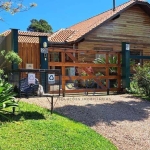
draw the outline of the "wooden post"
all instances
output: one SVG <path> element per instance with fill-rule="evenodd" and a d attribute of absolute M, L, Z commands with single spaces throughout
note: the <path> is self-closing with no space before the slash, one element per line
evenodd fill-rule
<path fill-rule="evenodd" d="M 18 29 L 11 29 L 11 46 L 13 51 L 17 53 L 18 53 Z M 18 69 L 18 64 L 12 63 L 12 69 Z"/>
<path fill-rule="evenodd" d="M 120 79 L 121 75 L 121 66 L 120 68 L 121 64 L 121 53 L 118 53 L 118 63 L 117 72 L 117 76 L 119 76 L 118 80 L 117 78 L 118 82 L 118 89 L 120 92 L 121 88 L 121 77 Z"/>
<path fill-rule="evenodd" d="M 65 87 L 66 83 L 65 78 L 66 73 L 65 70 L 65 66 L 63 66 L 61 67 L 62 73 L 62 88 L 63 98 L 65 95 Z M 65 52 L 61 52 L 61 58 L 62 64 L 65 63 Z"/>
<path fill-rule="evenodd" d="M 47 36 L 40 36 L 39 39 L 40 44 L 39 42 L 40 45 L 40 69 L 48 69 L 48 41 Z M 40 85 L 41 83 L 44 89 L 45 94 L 46 93 L 49 92 L 48 89 L 48 81 L 46 75 L 47 77 L 47 72 L 42 72 L 41 75 L 41 81 Z M 45 51 L 42 50 L 46 49 L 45 50 Z"/>
<path fill-rule="evenodd" d="M 130 77 L 129 79 L 130 75 L 130 45 L 131 44 L 124 42 L 122 44 L 122 76 L 123 84 L 123 88 L 130 88 Z"/>
<path fill-rule="evenodd" d="M 109 76 L 109 66 L 108 68 L 109 60 L 109 55 L 110 54 L 106 53 L 106 76 Z M 109 78 L 107 78 L 106 81 L 107 95 L 109 95 L 109 91 L 108 93 L 110 87 L 109 82 Z"/>

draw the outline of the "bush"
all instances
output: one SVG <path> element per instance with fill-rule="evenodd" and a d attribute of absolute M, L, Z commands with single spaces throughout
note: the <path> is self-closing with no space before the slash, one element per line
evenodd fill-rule
<path fill-rule="evenodd" d="M 4 111 L 5 113 L 5 109 L 9 107 L 14 107 L 12 108 L 18 107 L 18 102 L 17 104 L 15 97 L 13 96 L 17 95 L 13 92 L 13 86 L 2 79 L 0 79 L 0 115 L 4 117 L 6 117 Z"/>
<path fill-rule="evenodd" d="M 142 94 L 142 93 L 146 95 L 146 96 L 150 96 L 150 63 L 144 63 L 144 65 L 142 66 L 138 65 L 133 68 L 135 72 L 132 79 L 130 86 L 130 89 L 128 91 L 131 93 Z"/>

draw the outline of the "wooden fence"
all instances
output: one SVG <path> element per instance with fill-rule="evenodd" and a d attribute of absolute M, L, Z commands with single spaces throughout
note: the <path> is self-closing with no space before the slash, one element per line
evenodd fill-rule
<path fill-rule="evenodd" d="M 106 52 L 91 50 L 87 50 L 69 49 L 49 48 L 49 69 L 61 69 L 61 74 L 62 86 L 61 91 L 65 96 L 65 93 L 70 93 L 89 92 L 120 91 L 121 89 L 121 53 L 119 52 Z M 85 86 L 75 86 L 75 85 L 78 80 L 78 83 L 84 81 L 84 83 L 90 83 L 91 81 L 95 83 L 96 87 L 92 86 L 91 87 Z M 95 56 L 99 56 L 97 55 L 101 55 L 105 61 L 104 63 L 100 63 L 96 64 L 93 61 L 95 60 Z M 74 70 L 78 70 L 77 71 L 70 75 L 66 72 L 67 68 L 71 68 L 69 67 L 74 67 Z M 115 74 L 111 74 L 110 71 L 112 68 L 116 70 Z M 110 60 L 112 58 L 116 58 L 117 60 L 113 63 L 112 64 Z M 116 85 L 112 88 L 110 84 L 115 80 L 117 81 L 113 84 Z M 67 88 L 67 84 L 68 86 L 70 84 L 75 84 L 71 87 L 75 87 L 73 88 Z M 53 91 L 53 93 L 57 93 L 59 91 Z M 82 58 L 87 58 L 85 62 L 85 59 Z"/>

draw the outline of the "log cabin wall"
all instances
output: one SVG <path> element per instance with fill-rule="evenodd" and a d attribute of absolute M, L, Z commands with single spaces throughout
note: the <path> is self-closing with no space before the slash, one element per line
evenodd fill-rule
<path fill-rule="evenodd" d="M 133 6 L 122 13 L 117 17 L 98 28 L 93 31 L 86 36 L 84 37 L 84 41 L 79 43 L 78 44 L 78 49 L 85 49 L 83 50 L 89 49 L 87 50 L 92 49 L 104 51 L 121 51 L 122 47 L 122 42 L 129 42 L 130 44 L 130 50 L 138 50 L 143 51 L 143 55 L 145 55 L 150 56 L 150 16 L 141 9 L 139 5 L 135 5 Z M 88 56 L 87 54 L 87 59 L 91 59 L 96 56 L 92 55 L 94 56 Z M 79 58 L 81 58 L 80 56 L 79 54 Z"/>

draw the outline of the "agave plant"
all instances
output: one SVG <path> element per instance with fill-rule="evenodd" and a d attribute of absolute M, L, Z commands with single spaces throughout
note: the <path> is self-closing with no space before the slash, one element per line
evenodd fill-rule
<path fill-rule="evenodd" d="M 9 107 L 16 108 L 14 107 L 18 107 L 18 103 L 15 98 L 14 96 L 16 95 L 13 91 L 13 85 L 12 85 L 8 83 L 2 79 L 0 79 L 0 115 L 3 115 L 1 116 L 6 117 L 4 111 L 5 113 L 5 109 Z"/>

